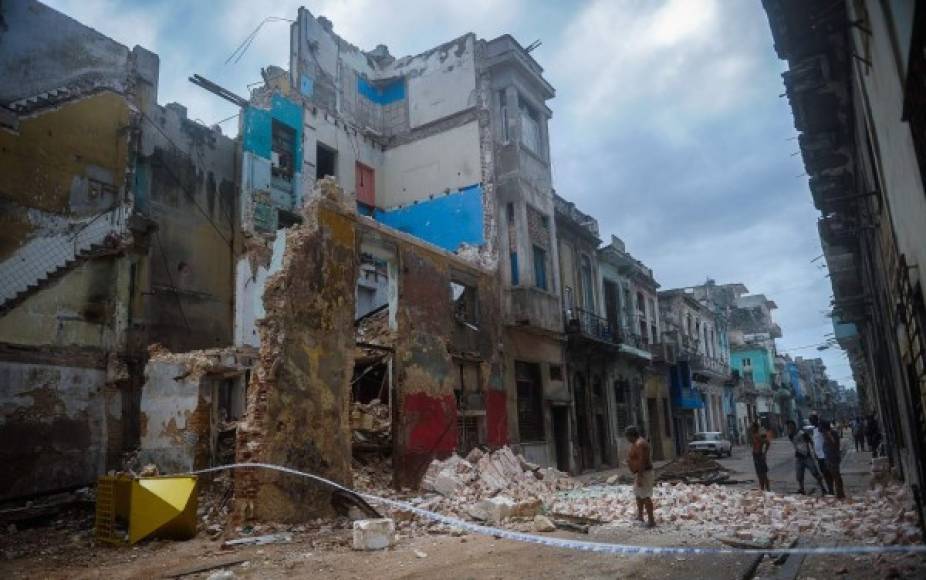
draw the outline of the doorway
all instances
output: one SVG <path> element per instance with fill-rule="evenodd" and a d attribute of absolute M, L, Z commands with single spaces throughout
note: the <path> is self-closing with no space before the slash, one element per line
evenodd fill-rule
<path fill-rule="evenodd" d="M 661 430 L 659 409 L 658 400 L 654 397 L 647 397 L 647 414 L 649 419 L 648 430 L 648 436 L 649 438 L 654 460 L 661 460 L 665 459 L 663 449 L 661 437 Z"/>
<path fill-rule="evenodd" d="M 569 429 L 568 406 L 561 405 L 551 407 L 554 444 L 556 465 L 558 470 L 569 473 L 569 449 Z"/>

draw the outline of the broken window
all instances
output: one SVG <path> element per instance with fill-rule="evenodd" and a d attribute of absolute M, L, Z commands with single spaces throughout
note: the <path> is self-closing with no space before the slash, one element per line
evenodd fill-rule
<path fill-rule="evenodd" d="M 584 308 L 590 312 L 595 312 L 595 307 L 593 281 L 592 269 L 591 262 L 588 256 L 583 255 L 581 258 L 581 278 L 584 296 Z"/>
<path fill-rule="evenodd" d="M 510 255 L 511 281 L 512 286 L 519 286 L 519 273 L 518 256 L 517 252 L 511 252 Z"/>
<path fill-rule="evenodd" d="M 535 284 L 536 287 L 544 290 L 548 290 L 546 267 L 546 251 L 543 249 L 535 245 L 533 248 L 533 261 Z"/>
<path fill-rule="evenodd" d="M 455 320 L 474 330 L 478 330 L 478 310 L 477 289 L 473 286 L 452 279 L 450 283 L 451 298 L 453 303 L 453 313 Z"/>
<path fill-rule="evenodd" d="M 321 179 L 327 176 L 333 177 L 337 177 L 336 169 L 337 151 L 319 142 L 316 144 L 316 179 Z"/>
<path fill-rule="evenodd" d="M 295 171 L 295 146 L 296 134 L 294 129 L 273 119 L 272 124 L 272 176 L 274 181 L 291 184 Z"/>
<path fill-rule="evenodd" d="M 550 379 L 552 381 L 563 381 L 562 365 L 550 365 L 549 369 Z"/>
<path fill-rule="evenodd" d="M 629 384 L 626 380 L 620 379 L 614 381 L 613 386 L 615 402 L 615 415 L 617 423 L 617 432 L 623 432 L 624 429 L 631 424 L 630 411 L 630 401 Z"/>
<path fill-rule="evenodd" d="M 484 424 L 485 410 L 485 402 L 481 386 L 479 363 L 469 361 L 459 361 L 459 383 L 455 393 L 458 407 L 458 452 L 463 456 L 475 447 L 485 443 L 485 428 Z"/>
<path fill-rule="evenodd" d="M 543 412 L 543 396 L 539 365 L 530 363 L 515 361 L 515 374 L 517 389 L 517 412 L 520 437 L 521 442 L 540 441 L 545 441 L 545 434 Z"/>
<path fill-rule="evenodd" d="M 519 103 L 521 126 L 521 143 L 529 150 L 533 153 L 539 156 L 543 154 L 541 132 L 540 117 L 536 110 L 522 99 L 519 99 Z"/>

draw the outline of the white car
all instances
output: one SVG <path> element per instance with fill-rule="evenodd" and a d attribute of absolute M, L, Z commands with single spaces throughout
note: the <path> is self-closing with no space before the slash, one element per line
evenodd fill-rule
<path fill-rule="evenodd" d="M 711 453 L 715 454 L 719 457 L 732 455 L 732 446 L 731 442 L 723 438 L 722 432 L 700 432 L 695 434 L 693 440 L 689 442 L 688 446 L 690 451 L 704 453 Z"/>

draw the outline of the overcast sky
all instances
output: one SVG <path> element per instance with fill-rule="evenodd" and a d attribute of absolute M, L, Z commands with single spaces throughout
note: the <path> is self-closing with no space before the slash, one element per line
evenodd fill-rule
<path fill-rule="evenodd" d="M 853 385 L 847 359 L 838 348 L 820 352 L 813 348 L 834 331 L 827 313 L 832 292 L 822 261 L 816 219 L 790 113 L 780 75 L 785 65 L 775 57 L 768 22 L 759 0 L 616 0 L 542 3 L 536 0 L 371 0 L 255 2 L 251 0 L 205 1 L 47 0 L 49 4 L 128 46 L 141 45 L 161 55 L 159 103 L 184 103 L 191 117 L 210 125 L 237 113 L 237 108 L 187 82 L 187 77 L 196 72 L 246 97 L 249 83 L 259 83 L 262 65 L 288 66 L 288 22 L 267 23 L 238 63 L 224 62 L 265 16 L 295 18 L 299 4 L 332 20 L 336 32 L 365 51 L 384 43 L 395 56 L 417 53 L 470 31 L 485 39 L 509 32 L 525 46 L 539 38 L 543 44 L 532 53 L 557 91 L 552 107 L 551 143 L 556 191 L 598 219 L 603 240 L 614 234 L 625 240 L 628 250 L 652 268 L 663 289 L 698 284 L 710 276 L 720 283 L 743 282 L 753 293 L 764 293 L 780 306 L 775 315 L 784 332 L 778 348 L 795 356 L 823 357 L 834 380 Z M 236 132 L 236 118 L 222 123 L 227 132 Z"/>

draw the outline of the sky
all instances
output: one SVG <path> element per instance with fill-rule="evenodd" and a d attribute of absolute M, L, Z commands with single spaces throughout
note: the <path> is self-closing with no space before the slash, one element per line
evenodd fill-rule
<path fill-rule="evenodd" d="M 331 20 L 337 33 L 365 51 L 385 43 L 394 56 L 418 53 L 470 31 L 487 40 L 509 32 L 525 46 L 538 39 L 543 43 L 532 53 L 556 91 L 550 128 L 554 185 L 558 193 L 598 219 L 602 240 L 618 235 L 632 254 L 652 268 L 663 289 L 701 284 L 709 277 L 720 283 L 742 282 L 754 293 L 763 293 L 779 305 L 774 316 L 784 331 L 778 349 L 794 356 L 823 357 L 831 378 L 853 387 L 848 360 L 840 349 L 815 350 L 834 331 L 828 313 L 832 293 L 816 228 L 817 213 L 812 202 L 781 77 L 786 65 L 775 56 L 767 18 L 758 0 L 594 0 L 583 2 L 554 2 L 518 0 L 279 0 L 272 3 L 237 0 L 190 2 L 182 0 L 45 0 L 48 4 L 128 46 L 141 45 L 160 55 L 159 103 L 179 102 L 187 106 L 189 117 L 210 125 L 220 121 L 227 134 L 237 132 L 236 107 L 187 82 L 195 72 L 245 97 L 265 65 L 288 66 L 289 22 L 267 22 L 240 61 L 225 61 L 265 17 L 295 18 L 300 5 Z"/>

